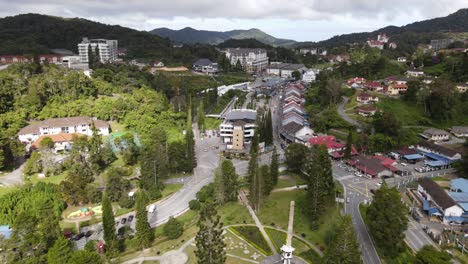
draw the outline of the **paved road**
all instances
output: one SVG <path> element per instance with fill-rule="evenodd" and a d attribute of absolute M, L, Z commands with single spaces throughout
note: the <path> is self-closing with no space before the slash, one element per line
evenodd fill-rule
<path fill-rule="evenodd" d="M 348 103 L 349 99 L 348 97 L 343 96 L 342 99 L 343 99 L 341 103 L 338 106 L 338 113 L 344 120 L 353 125 L 357 127 L 360 127 L 361 125 L 360 123 L 353 119 L 349 117 L 346 113 L 344 108 L 347 103 Z"/>
<path fill-rule="evenodd" d="M 0 176 L 0 184 L 7 185 L 5 186 L 22 185 L 23 183 L 23 174 L 22 172 L 25 165 L 25 163 L 20 166 L 20 167 L 13 171 L 4 175 Z"/>
<path fill-rule="evenodd" d="M 431 245 L 435 247 L 437 247 L 437 246 L 431 239 L 423 230 L 421 224 L 415 221 L 413 218 L 409 217 L 408 229 L 405 232 L 405 241 L 410 247 L 412 249 L 415 251 L 419 250 L 426 245 Z"/>

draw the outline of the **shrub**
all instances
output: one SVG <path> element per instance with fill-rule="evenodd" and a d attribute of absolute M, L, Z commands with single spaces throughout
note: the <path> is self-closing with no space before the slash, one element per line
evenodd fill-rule
<path fill-rule="evenodd" d="M 183 226 L 176 218 L 172 217 L 171 216 L 163 229 L 163 234 L 170 239 L 175 239 L 181 236 L 183 232 Z"/>
<path fill-rule="evenodd" d="M 189 208 L 192 210 L 198 211 L 200 209 L 201 205 L 199 201 L 197 200 L 191 200 L 189 203 Z"/>

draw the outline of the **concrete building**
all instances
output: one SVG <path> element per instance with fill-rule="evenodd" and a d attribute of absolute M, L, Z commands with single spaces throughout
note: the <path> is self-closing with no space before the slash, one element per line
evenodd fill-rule
<path fill-rule="evenodd" d="M 307 71 L 303 73 L 302 77 L 302 81 L 308 83 L 314 82 L 316 79 L 316 72 L 313 71 L 315 70 L 307 70 Z"/>
<path fill-rule="evenodd" d="M 225 115 L 224 120 L 219 127 L 221 139 L 224 144 L 226 144 L 226 150 L 232 150 L 241 151 L 245 149 L 251 142 L 254 134 L 256 117 L 256 111 L 247 109 L 240 109 L 236 110 L 232 110 Z"/>
<path fill-rule="evenodd" d="M 262 71 L 267 68 L 268 64 L 268 58 L 267 53 L 265 49 L 258 49 L 236 48 L 230 48 L 225 50 L 225 56 L 230 60 L 231 65 L 236 65 L 238 61 L 246 71 L 251 72 L 258 72 Z"/>
<path fill-rule="evenodd" d="M 214 74 L 218 72 L 218 65 L 217 63 L 213 63 L 211 60 L 207 59 L 199 59 L 193 63 L 193 67 L 192 67 L 194 71 L 200 72 L 208 74 Z"/>
<path fill-rule="evenodd" d="M 19 131 L 18 136 L 20 141 L 27 144 L 33 142 L 37 140 L 42 136 L 47 135 L 55 135 L 63 133 L 66 134 L 71 134 L 76 133 L 89 136 L 92 136 L 92 124 L 94 124 L 98 131 L 98 134 L 103 135 L 108 135 L 110 132 L 110 126 L 108 122 L 84 116 L 81 117 L 54 118 L 36 122 L 34 122 L 27 126 L 23 128 Z"/>
<path fill-rule="evenodd" d="M 447 48 L 448 46 L 454 42 L 454 40 L 450 39 L 438 39 L 434 40 L 431 40 L 430 45 L 433 50 L 438 50 Z"/>
<path fill-rule="evenodd" d="M 305 73 L 308 69 L 302 64 L 301 64 L 279 63 L 281 64 L 273 64 L 269 66 L 266 68 L 267 74 L 277 76 L 279 76 L 283 78 L 291 78 L 294 71 L 298 71 L 302 74 L 301 75 Z M 314 75 L 314 81 L 315 79 L 315 73 Z"/>
<path fill-rule="evenodd" d="M 457 137 L 468 137 L 468 127 L 464 126 L 453 126 L 451 129 L 451 133 Z"/>
<path fill-rule="evenodd" d="M 441 129 L 431 128 L 424 131 L 424 132 L 420 134 L 422 137 L 428 140 L 435 141 L 446 141 L 450 139 L 450 133 Z"/>
<path fill-rule="evenodd" d="M 116 60 L 118 56 L 118 40 L 96 39 L 89 39 L 85 37 L 82 42 L 78 44 L 78 49 L 81 63 L 89 63 L 89 56 L 88 52 L 89 50 L 89 46 L 91 46 L 91 51 L 95 52 L 97 47 L 99 54 L 99 58 L 101 63 L 108 63 L 112 62 Z"/>

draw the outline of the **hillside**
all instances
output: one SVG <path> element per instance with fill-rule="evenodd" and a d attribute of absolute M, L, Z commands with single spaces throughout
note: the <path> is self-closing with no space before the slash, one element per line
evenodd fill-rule
<path fill-rule="evenodd" d="M 0 54 L 25 54 L 37 52 L 41 53 L 45 53 L 54 48 L 64 48 L 77 52 L 77 44 L 81 41 L 82 37 L 114 39 L 118 40 L 119 48 L 126 48 L 129 58 L 145 58 L 149 59 L 153 58 L 163 60 L 167 63 L 179 63 L 190 64 L 199 56 L 215 58 L 217 54 L 214 48 L 206 46 L 185 47 L 181 49 L 173 48 L 170 41 L 146 32 L 136 30 L 115 25 L 109 25 L 78 18 L 64 18 L 35 14 L 24 14 L 16 16 L 0 18 Z"/>
<path fill-rule="evenodd" d="M 326 40 L 315 43 L 309 42 L 298 43 L 296 46 L 306 46 L 311 45 L 316 46 L 333 47 L 347 44 L 348 43 L 363 42 L 370 38 L 376 38 L 378 33 L 385 33 L 391 37 L 392 41 L 396 41 L 400 45 L 415 45 L 419 43 L 427 43 L 432 39 L 446 37 L 446 34 L 450 32 L 451 34 L 458 33 L 468 32 L 468 9 L 460 9 L 460 10 L 445 17 L 436 18 L 409 24 L 401 27 L 389 26 L 370 32 L 355 33 L 336 36 Z"/>
<path fill-rule="evenodd" d="M 240 30 L 224 31 L 226 32 L 216 31 L 198 30 L 188 27 L 178 30 L 173 30 L 166 28 L 158 28 L 151 31 L 150 32 L 161 37 L 169 39 L 176 42 L 193 44 L 194 43 L 199 43 L 215 45 L 219 44 L 229 39 L 255 39 L 270 46 L 289 46 L 295 43 L 293 40 L 281 39 L 276 38 L 258 29 Z"/>

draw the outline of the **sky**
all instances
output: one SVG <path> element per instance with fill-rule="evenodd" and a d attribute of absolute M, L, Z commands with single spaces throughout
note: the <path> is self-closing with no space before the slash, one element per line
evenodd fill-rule
<path fill-rule="evenodd" d="M 224 0 L 104 0 L 100 1 L 90 0 L 0 0 L 0 17 L 10 16 L 27 13 L 37 13 L 65 17 L 80 17 L 108 24 L 116 24 L 140 30 L 150 30 L 160 27 L 175 29 L 190 27 L 197 29 L 223 31 L 238 29 L 258 28 L 278 38 L 293 39 L 299 41 L 315 41 L 327 39 L 333 36 L 347 33 L 371 31 L 390 25 L 400 26 L 417 21 L 448 15 L 462 8 L 468 8 L 468 0 Z"/>

